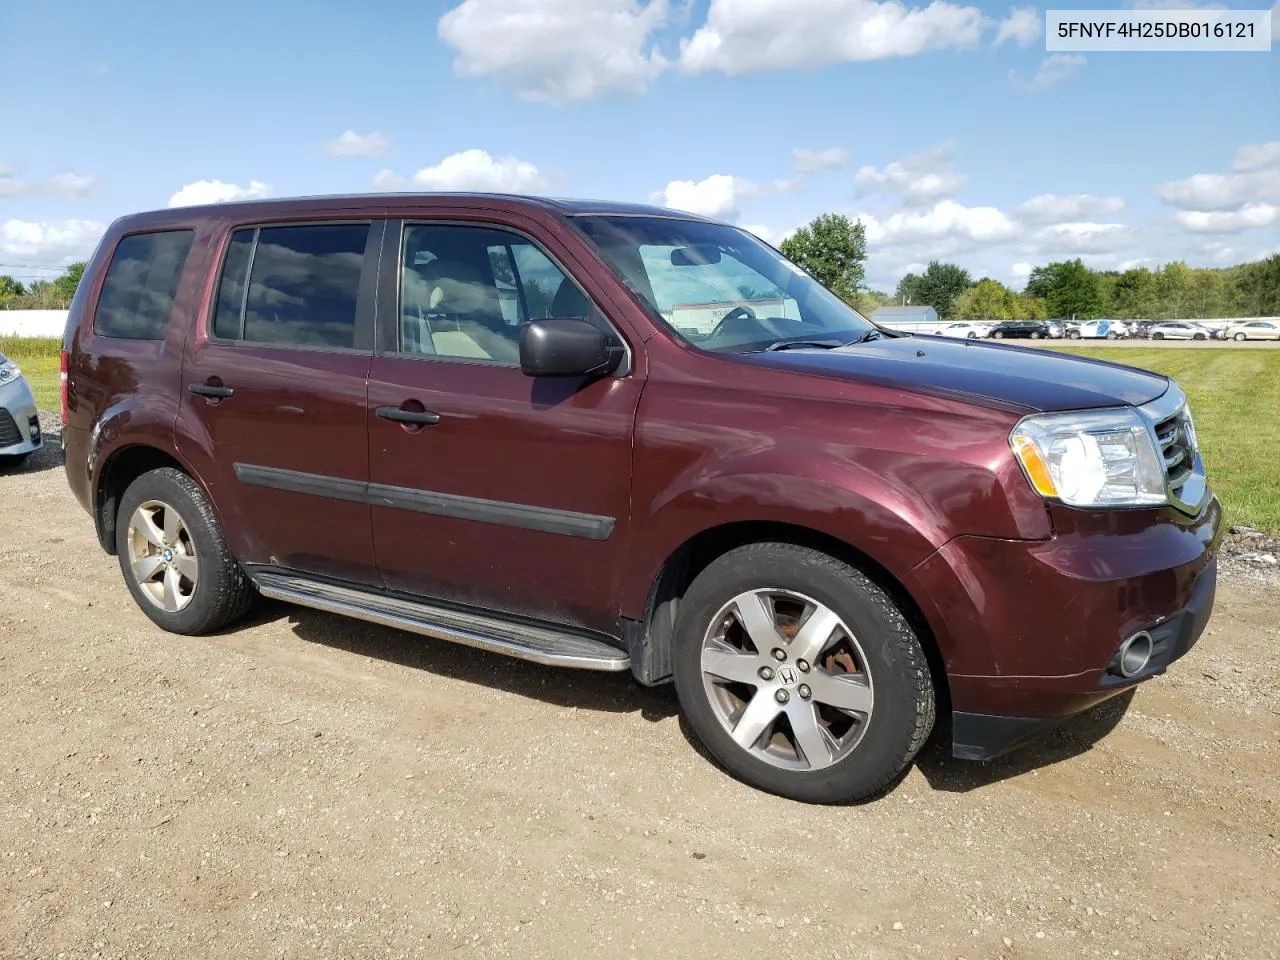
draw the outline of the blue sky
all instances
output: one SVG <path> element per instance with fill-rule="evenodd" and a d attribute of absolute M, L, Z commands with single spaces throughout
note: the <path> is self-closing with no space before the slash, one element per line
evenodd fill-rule
<path fill-rule="evenodd" d="M 32 277 L 87 254 L 110 219 L 125 213 L 183 202 L 382 189 L 487 189 L 660 202 L 733 220 L 774 241 L 824 210 L 862 216 L 869 232 L 871 284 L 891 289 L 903 272 L 939 257 L 1018 285 L 1032 264 L 1079 255 L 1100 268 L 1183 259 L 1198 266 L 1237 262 L 1280 249 L 1280 48 L 1269 53 L 1045 53 L 1044 7 L 889 0 L 456 0 L 362 3 L 321 0 L 206 5 L 8 0 L 0 6 L 0 102 L 6 103 L 6 134 L 0 142 L 0 272 Z"/>

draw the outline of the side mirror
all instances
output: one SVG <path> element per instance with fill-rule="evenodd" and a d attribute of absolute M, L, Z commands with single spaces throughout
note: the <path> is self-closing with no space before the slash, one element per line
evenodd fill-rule
<path fill-rule="evenodd" d="M 587 320 L 576 318 L 549 318 L 529 321 L 521 328 L 519 342 L 521 370 L 530 377 L 572 377 L 605 376 L 617 369 L 625 354 L 624 347 Z"/>

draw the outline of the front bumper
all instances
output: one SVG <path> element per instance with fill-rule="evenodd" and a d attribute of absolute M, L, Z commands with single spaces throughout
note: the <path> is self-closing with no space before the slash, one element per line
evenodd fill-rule
<path fill-rule="evenodd" d="M 1017 541 L 963 536 L 947 544 L 914 570 L 928 604 L 946 665 L 953 716 L 953 755 L 980 760 L 1004 753 L 1045 729 L 1163 672 L 1197 642 L 1211 614 L 1216 592 L 1216 556 L 1222 533 L 1222 507 L 1216 496 L 1210 496 L 1197 518 L 1187 517 L 1170 508 L 1102 516 L 1055 508 L 1055 536 L 1049 541 Z M 1114 670 L 1115 653 L 1125 639 L 1143 630 L 1150 633 L 1153 646 L 1150 660 L 1140 672 L 1126 678 Z"/>
<path fill-rule="evenodd" d="M 25 379 L 21 375 L 0 384 L 0 456 L 25 455 L 39 449 L 43 442 L 35 399 Z"/>

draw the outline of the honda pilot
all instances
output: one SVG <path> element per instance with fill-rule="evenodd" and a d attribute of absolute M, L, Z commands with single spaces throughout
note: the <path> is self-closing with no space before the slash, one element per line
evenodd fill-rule
<path fill-rule="evenodd" d="M 225 203 L 127 215 L 109 227 L 76 292 L 65 333 L 62 408 L 67 480 L 141 610 L 165 631 L 193 636 L 227 628 L 261 595 L 560 668 L 630 672 L 641 685 L 672 683 L 684 716 L 711 756 L 732 775 L 762 790 L 809 802 L 851 801 L 884 792 L 902 775 L 936 726 L 955 757 L 992 758 L 1056 723 L 1162 673 L 1198 640 L 1213 607 L 1222 507 L 1208 485 L 1188 400 L 1177 383 L 1149 371 L 994 343 L 898 333 L 877 327 L 752 233 L 700 217 L 641 205 L 489 195 L 394 194 Z"/>

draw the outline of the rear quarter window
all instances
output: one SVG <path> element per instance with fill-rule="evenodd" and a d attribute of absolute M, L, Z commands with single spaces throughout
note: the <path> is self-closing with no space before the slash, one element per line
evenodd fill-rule
<path fill-rule="evenodd" d="M 178 284 L 194 237 L 194 230 L 174 230 L 134 234 L 124 237 L 117 246 L 107 269 L 94 315 L 93 329 L 96 334 L 107 337 L 146 340 L 164 340 Z"/>

